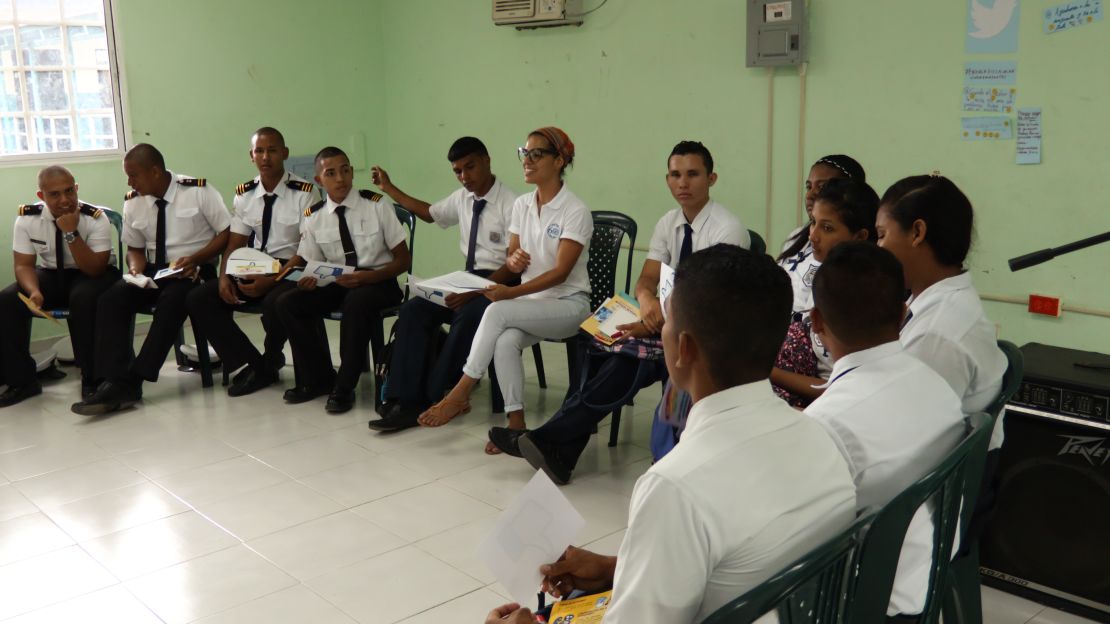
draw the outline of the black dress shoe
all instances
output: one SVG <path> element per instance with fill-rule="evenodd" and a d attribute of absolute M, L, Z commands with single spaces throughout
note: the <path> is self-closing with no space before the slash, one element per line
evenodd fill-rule
<path fill-rule="evenodd" d="M 244 380 L 251 370 L 251 365 L 245 366 L 231 377 L 230 382 L 231 386 L 239 385 Z"/>
<path fill-rule="evenodd" d="M 324 388 L 314 388 L 306 386 L 296 386 L 285 391 L 283 398 L 286 403 L 295 404 L 304 403 L 325 395 L 329 394 L 330 389 Z"/>
<path fill-rule="evenodd" d="M 278 375 L 271 371 L 257 370 L 248 366 L 246 374 L 229 387 L 227 392 L 229 397 L 237 397 L 247 395 L 269 386 L 278 381 Z"/>
<path fill-rule="evenodd" d="M 419 426 L 418 420 L 419 416 L 424 410 L 417 407 L 403 408 L 399 405 L 390 414 L 380 419 L 369 421 L 368 426 L 371 430 L 387 433 L 397 432 L 406 429 Z"/>
<path fill-rule="evenodd" d="M 554 482 L 559 485 L 565 485 L 570 481 L 572 470 L 560 459 L 557 447 L 533 439 L 528 433 L 518 436 L 517 443 L 522 455 L 532 467 L 543 471 Z"/>
<path fill-rule="evenodd" d="M 488 437 L 491 443 L 504 453 L 516 457 L 522 457 L 518 442 L 520 437 L 528 430 L 511 429 L 504 427 L 492 427 L 488 432 Z"/>
<path fill-rule="evenodd" d="M 355 401 L 355 395 L 354 391 L 345 391 L 336 389 L 330 394 L 325 407 L 327 412 L 337 414 L 346 412 L 353 408 Z"/>
<path fill-rule="evenodd" d="M 92 396 L 81 402 L 72 405 L 71 409 L 74 413 L 85 416 L 97 416 L 107 414 L 133 406 L 141 400 L 141 386 L 123 382 L 106 381 L 99 386 Z"/>
<path fill-rule="evenodd" d="M 384 419 L 398 414 L 402 407 L 401 402 L 396 400 L 394 401 L 387 401 L 375 406 L 375 411 Z"/>
<path fill-rule="evenodd" d="M 17 404 L 28 398 L 41 394 L 42 390 L 42 386 L 39 382 L 35 381 L 31 383 L 21 386 L 10 386 L 2 393 L 0 393 L 0 407 L 6 407 Z"/>

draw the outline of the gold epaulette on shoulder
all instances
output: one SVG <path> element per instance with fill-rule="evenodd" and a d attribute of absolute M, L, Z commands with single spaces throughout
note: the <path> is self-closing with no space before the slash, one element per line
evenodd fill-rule
<path fill-rule="evenodd" d="M 202 178 L 182 178 L 177 181 L 180 185 L 187 186 L 202 187 L 206 186 L 206 179 Z"/>
<path fill-rule="evenodd" d="M 138 192 L 134 190 L 132 190 L 125 194 L 125 200 L 130 200 L 135 198 L 139 196 Z"/>
<path fill-rule="evenodd" d="M 103 215 L 103 210 L 91 205 L 84 203 L 80 203 L 80 211 L 85 214 L 95 219 L 99 218 Z"/>
<path fill-rule="evenodd" d="M 371 201 L 378 201 L 382 199 L 384 195 L 368 190 L 363 189 L 359 191 L 360 196 Z"/>
<path fill-rule="evenodd" d="M 288 188 L 304 192 L 309 192 L 313 191 L 314 187 L 313 183 L 293 180 L 289 180 L 286 184 Z"/>
<path fill-rule="evenodd" d="M 41 214 L 42 206 L 34 204 L 26 204 L 18 206 L 18 216 L 32 216 Z"/>
<path fill-rule="evenodd" d="M 305 218 L 310 216 L 324 206 L 326 202 L 322 200 L 308 207 L 304 213 Z"/>
<path fill-rule="evenodd" d="M 242 195 L 249 191 L 254 189 L 258 184 L 258 179 L 252 179 L 252 180 L 245 182 L 241 184 L 236 187 L 236 195 Z"/>

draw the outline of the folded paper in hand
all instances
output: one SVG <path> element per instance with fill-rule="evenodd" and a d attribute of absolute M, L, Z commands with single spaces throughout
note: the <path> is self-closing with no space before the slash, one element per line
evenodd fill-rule
<path fill-rule="evenodd" d="M 154 281 L 156 281 L 182 273 L 184 269 L 172 267 L 167 267 L 156 272 L 153 278 Z"/>
<path fill-rule="evenodd" d="M 623 295 L 616 295 L 606 300 L 599 308 L 580 325 L 581 329 L 606 346 L 611 345 L 619 338 L 622 332 L 616 328 L 621 325 L 637 322 L 640 318 L 638 306 Z"/>
<path fill-rule="evenodd" d="M 309 260 L 303 270 L 303 276 L 307 276 L 315 278 L 317 286 L 326 286 L 335 282 L 337 278 L 341 275 L 349 274 L 354 272 L 355 268 L 347 265 L 342 265 Z"/>
<path fill-rule="evenodd" d="M 409 278 L 410 293 L 439 305 L 446 307 L 446 296 L 450 294 L 458 294 L 478 290 L 482 290 L 495 283 L 490 280 L 464 271 L 458 271 L 449 274 L 425 280 L 413 276 Z"/>
<path fill-rule="evenodd" d="M 123 275 L 122 280 L 132 286 L 145 289 L 157 289 L 158 287 L 156 283 L 148 276 L 142 274 L 134 275 L 128 273 Z"/>
<path fill-rule="evenodd" d="M 281 268 L 280 262 L 268 255 L 256 249 L 243 247 L 235 250 L 229 255 L 225 270 L 226 274 L 233 277 L 251 277 L 277 274 Z"/>

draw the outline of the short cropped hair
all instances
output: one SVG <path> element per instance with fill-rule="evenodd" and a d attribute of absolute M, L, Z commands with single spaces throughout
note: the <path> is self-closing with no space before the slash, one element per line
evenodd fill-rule
<path fill-rule="evenodd" d="M 163 171 L 166 171 L 164 158 L 160 151 L 152 145 L 145 143 L 138 143 L 126 152 L 123 160 L 137 163 L 148 168 L 156 167 Z"/>
<path fill-rule="evenodd" d="M 63 176 L 75 181 L 75 179 L 71 171 L 65 167 L 60 165 L 49 165 L 40 170 L 37 177 L 37 182 L 40 189 L 41 189 L 45 181 L 50 178 L 57 176 Z"/>
<path fill-rule="evenodd" d="M 814 277 L 813 288 L 814 303 L 832 333 L 839 339 L 846 342 L 863 342 L 884 330 L 898 331 L 904 310 L 905 285 L 902 265 L 890 251 L 864 241 L 848 241 L 837 245 L 830 251 Z"/>
<path fill-rule="evenodd" d="M 785 337 L 792 313 L 793 293 L 788 274 L 766 254 L 758 254 L 734 245 L 718 244 L 692 254 L 681 263 L 677 270 L 670 302 L 671 320 L 677 329 L 693 335 L 700 350 L 705 354 L 713 380 L 720 388 L 729 387 L 769 375 Z"/>
<path fill-rule="evenodd" d="M 918 218 L 927 223 L 925 241 L 933 251 L 938 262 L 945 266 L 962 267 L 970 249 L 973 232 L 973 209 L 970 200 L 952 181 L 938 174 L 906 177 L 893 184 L 884 194 L 880 204 L 903 229 L 909 230 Z"/>
<path fill-rule="evenodd" d="M 285 147 L 285 140 L 283 134 L 275 128 L 269 126 L 265 126 L 258 129 L 252 134 L 252 138 L 256 136 L 268 135 L 276 138 L 281 145 Z"/>
<path fill-rule="evenodd" d="M 474 154 L 485 156 L 489 155 L 487 148 L 481 140 L 475 137 L 465 136 L 456 140 L 451 146 L 446 157 L 450 163 Z"/>
<path fill-rule="evenodd" d="M 337 147 L 329 146 L 320 150 L 316 155 L 314 159 L 314 167 L 318 174 L 319 173 L 321 162 L 326 159 L 341 156 L 348 159 L 349 163 L 349 158 L 345 152 Z"/>
<path fill-rule="evenodd" d="M 816 201 L 821 201 L 831 206 L 848 229 L 852 234 L 867 228 L 869 241 L 874 243 L 877 239 L 875 223 L 879 202 L 878 194 L 867 183 L 847 178 L 835 178 L 828 181 L 817 194 Z"/>
<path fill-rule="evenodd" d="M 705 166 L 707 175 L 713 173 L 714 167 L 713 157 L 707 147 L 699 141 L 683 140 L 675 145 L 667 159 L 668 167 L 672 156 L 683 155 L 696 154 L 701 157 Z"/>

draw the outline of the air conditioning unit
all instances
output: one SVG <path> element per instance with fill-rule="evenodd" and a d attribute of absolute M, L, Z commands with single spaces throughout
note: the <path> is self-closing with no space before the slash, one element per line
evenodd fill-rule
<path fill-rule="evenodd" d="M 492 18 L 495 25 L 512 25 L 520 29 L 524 29 L 582 24 L 581 14 L 582 0 L 493 0 Z"/>

